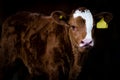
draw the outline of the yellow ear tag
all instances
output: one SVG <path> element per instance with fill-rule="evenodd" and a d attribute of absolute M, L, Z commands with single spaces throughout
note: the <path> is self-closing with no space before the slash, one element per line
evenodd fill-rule
<path fill-rule="evenodd" d="M 96 27 L 99 29 L 107 29 L 108 28 L 108 24 L 104 21 L 104 18 L 103 18 L 97 23 Z"/>
<path fill-rule="evenodd" d="M 60 14 L 59 19 L 62 19 L 64 17 L 61 15 Z"/>

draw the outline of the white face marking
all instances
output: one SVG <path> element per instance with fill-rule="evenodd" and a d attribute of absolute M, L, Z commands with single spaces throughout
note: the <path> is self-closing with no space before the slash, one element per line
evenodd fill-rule
<path fill-rule="evenodd" d="M 92 41 L 91 46 L 93 46 L 94 45 L 92 37 L 92 33 L 93 23 L 93 17 L 90 11 L 90 10 L 87 9 L 83 11 L 78 10 L 77 9 L 73 15 L 74 18 L 76 18 L 80 16 L 81 17 L 85 20 L 86 24 L 86 33 L 87 33 L 84 39 L 83 40 L 84 42 L 85 40 L 87 44 L 87 41 L 89 44 L 89 41 Z M 85 45 L 86 44 L 80 43 L 79 46 L 81 47 Z"/>

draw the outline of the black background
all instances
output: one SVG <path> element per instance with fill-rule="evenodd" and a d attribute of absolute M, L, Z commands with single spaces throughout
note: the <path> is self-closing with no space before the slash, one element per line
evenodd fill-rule
<path fill-rule="evenodd" d="M 99 12 L 103 11 L 107 11 L 112 13 L 113 15 L 113 20 L 110 22 L 109 27 L 108 29 L 104 30 L 98 30 L 98 29 L 95 31 L 96 43 L 95 47 L 92 49 L 85 64 L 82 72 L 80 76 L 80 80 L 111 80 L 109 79 L 116 80 L 120 80 L 120 59 L 120 47 L 119 49 L 120 41 L 120 29 L 119 31 L 120 23 L 120 11 L 119 4 L 117 4 L 119 0 L 118 1 L 114 0 L 3 0 L 1 1 L 0 2 L 0 26 L 1 26 L 4 20 L 9 16 L 19 11 L 28 11 L 37 12 L 49 15 L 52 11 L 57 10 L 62 10 L 66 12 L 66 13 L 70 13 L 72 10 L 77 8 L 81 6 L 85 6 L 93 10 L 95 10 Z"/>

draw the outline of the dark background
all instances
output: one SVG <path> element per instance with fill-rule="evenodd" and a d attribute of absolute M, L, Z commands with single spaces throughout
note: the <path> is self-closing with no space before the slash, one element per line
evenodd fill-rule
<path fill-rule="evenodd" d="M 120 80 L 120 59 L 120 47 L 119 49 L 120 41 L 120 29 L 119 31 L 120 23 L 120 13 L 119 4 L 117 4 L 119 0 L 115 1 L 117 0 L 4 0 L 0 1 L 0 26 L 1 26 L 4 20 L 9 16 L 19 11 L 29 11 L 42 13 L 48 15 L 53 11 L 56 10 L 62 10 L 67 13 L 69 13 L 74 9 L 79 8 L 77 7 L 84 6 L 90 8 L 91 10 L 95 10 L 99 12 L 104 11 L 111 12 L 113 15 L 113 19 L 109 24 L 109 28 L 104 30 L 105 29 L 101 30 L 97 29 L 95 30 L 96 44 L 95 46 L 90 52 L 87 60 L 82 71 L 79 79 L 82 80 L 111 80 L 109 79 L 116 80 Z"/>

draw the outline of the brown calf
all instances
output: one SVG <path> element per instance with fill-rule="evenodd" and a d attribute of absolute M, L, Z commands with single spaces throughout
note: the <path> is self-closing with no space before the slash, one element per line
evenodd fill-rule
<path fill-rule="evenodd" d="M 70 16 L 66 16 L 65 12 L 60 11 L 56 11 L 52 12 L 50 16 L 44 16 L 37 13 L 25 12 L 18 13 L 6 19 L 2 27 L 2 33 L 1 38 L 2 36 L 1 43 L 0 58 L 1 64 L 0 69 L 0 80 L 10 80 L 10 77 L 5 77 L 9 75 L 14 76 L 10 74 L 6 75 L 7 71 L 7 69 L 12 69 L 13 72 L 10 73 L 14 73 L 14 69 L 10 68 L 15 65 L 14 62 L 18 59 L 20 59 L 26 67 L 27 68 L 30 75 L 31 76 L 27 79 L 29 80 L 38 75 L 40 80 L 76 80 L 81 70 L 82 64 L 84 61 L 84 56 L 86 55 L 86 51 L 92 46 L 94 45 L 94 41 L 92 37 L 92 31 L 94 24 L 94 17 L 90 11 L 91 10 L 84 8 L 86 7 L 82 7 L 78 9 L 77 9 L 73 12 L 72 12 Z M 103 14 L 101 15 L 97 15 L 104 17 Z"/>

